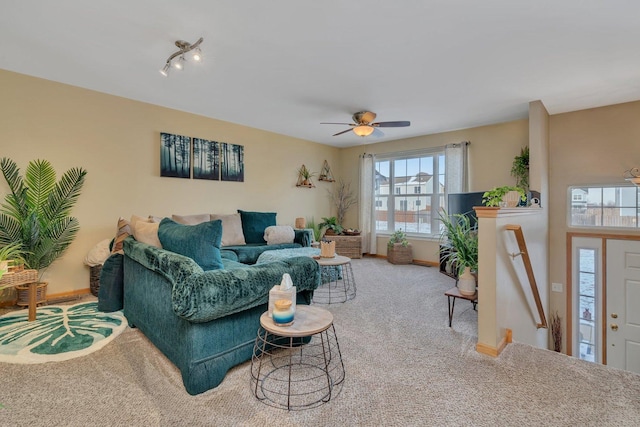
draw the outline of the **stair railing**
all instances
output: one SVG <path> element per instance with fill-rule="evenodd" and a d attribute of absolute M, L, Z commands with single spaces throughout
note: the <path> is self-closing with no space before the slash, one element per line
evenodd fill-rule
<path fill-rule="evenodd" d="M 514 232 L 520 252 L 509 255 L 514 259 L 518 256 L 522 256 L 522 258 L 537 309 L 541 322 L 537 324 L 537 328 L 547 328 L 547 323 L 544 311 L 540 297 L 531 262 L 528 252 L 523 232 L 520 225 L 506 224 L 506 229 Z"/>

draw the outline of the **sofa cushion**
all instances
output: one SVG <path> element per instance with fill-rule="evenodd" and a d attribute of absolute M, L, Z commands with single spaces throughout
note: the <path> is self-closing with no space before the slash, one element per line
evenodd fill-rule
<path fill-rule="evenodd" d="M 223 233 L 222 236 L 222 246 L 242 245 L 246 244 L 243 232 L 241 217 L 239 213 L 224 215 L 210 214 L 210 220 L 221 220 Z"/>
<path fill-rule="evenodd" d="M 257 212 L 238 210 L 238 212 L 241 216 L 242 226 L 244 237 L 247 244 L 258 243 L 263 244 L 267 242 L 264 238 L 264 232 L 267 227 L 276 225 L 276 212 Z"/>
<path fill-rule="evenodd" d="M 113 312 L 123 309 L 123 283 L 124 279 L 123 262 L 124 256 L 120 253 L 116 253 L 107 258 L 100 273 L 100 286 L 98 292 L 98 310 L 105 312 Z"/>
<path fill-rule="evenodd" d="M 172 219 L 176 222 L 180 224 L 187 225 L 195 225 L 212 220 L 209 214 L 196 214 L 194 215 L 172 215 Z"/>
<path fill-rule="evenodd" d="M 134 238 L 139 241 L 159 248 L 163 248 L 158 236 L 159 223 L 146 222 L 138 221 L 134 223 L 132 229 Z"/>
<path fill-rule="evenodd" d="M 267 245 L 271 245 L 285 243 L 294 243 L 295 234 L 294 229 L 290 226 L 276 226 L 268 226 L 264 232 L 264 236 L 263 236 L 267 243 Z"/>
<path fill-rule="evenodd" d="M 123 241 L 129 236 L 133 234 L 133 230 L 132 229 L 129 221 L 121 217 L 120 217 L 117 224 L 117 231 L 112 248 L 111 253 L 118 253 L 123 254 Z"/>
<path fill-rule="evenodd" d="M 222 232 L 222 224 L 220 220 L 210 221 L 195 225 L 186 225 L 180 224 L 168 218 L 164 218 L 160 223 L 158 235 L 164 249 L 183 255 L 192 259 L 205 271 L 210 270 L 222 269 L 223 267 L 220 251 L 220 247 Z"/>

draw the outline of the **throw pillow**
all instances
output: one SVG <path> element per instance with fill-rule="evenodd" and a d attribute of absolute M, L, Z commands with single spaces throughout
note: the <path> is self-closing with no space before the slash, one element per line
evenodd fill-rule
<path fill-rule="evenodd" d="M 247 244 L 256 243 L 267 243 L 264 239 L 264 232 L 267 227 L 276 225 L 276 213 L 272 212 L 257 212 L 237 210 L 241 217 L 242 227 L 245 240 Z"/>
<path fill-rule="evenodd" d="M 153 223 L 149 222 L 137 221 L 133 226 L 133 233 L 134 237 L 137 241 L 145 243 L 162 249 L 162 245 L 158 237 L 159 223 Z"/>
<path fill-rule="evenodd" d="M 246 244 L 243 232 L 241 217 L 239 213 L 234 213 L 236 214 L 222 215 L 210 214 L 210 220 L 222 220 L 222 238 L 221 245 L 224 246 L 245 245 Z"/>
<path fill-rule="evenodd" d="M 280 244 L 285 243 L 294 243 L 295 234 L 294 229 L 290 226 L 270 226 L 265 229 L 264 238 L 268 245 Z"/>
<path fill-rule="evenodd" d="M 123 241 L 129 236 L 133 234 L 133 232 L 129 221 L 121 217 L 118 220 L 116 237 L 115 237 L 111 252 L 113 254 L 118 253 L 123 254 Z"/>
<path fill-rule="evenodd" d="M 180 224 L 187 225 L 196 225 L 201 223 L 210 221 L 212 219 L 209 214 L 197 214 L 195 215 L 172 215 L 172 219 L 176 222 Z M 223 224 L 223 230 L 224 228 L 224 222 Z"/>
<path fill-rule="evenodd" d="M 222 230 L 222 224 L 220 220 L 210 221 L 195 225 L 186 225 L 180 224 L 168 218 L 164 218 L 160 223 L 158 233 L 160 241 L 164 249 L 186 256 L 192 259 L 205 271 L 209 270 L 222 269 L 223 267 L 220 249 Z"/>

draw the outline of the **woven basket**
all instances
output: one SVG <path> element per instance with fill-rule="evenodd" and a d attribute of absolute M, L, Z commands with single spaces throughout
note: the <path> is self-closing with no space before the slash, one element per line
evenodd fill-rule
<path fill-rule="evenodd" d="M 388 248 L 387 255 L 387 259 L 389 263 L 396 264 L 411 264 L 413 260 L 412 253 L 412 249 L 411 245 L 404 247 L 399 243 L 395 243 L 392 247 Z"/>
<path fill-rule="evenodd" d="M 17 294 L 18 299 L 15 305 L 22 306 L 29 306 L 29 285 L 19 285 L 15 287 Z M 40 282 L 37 284 L 36 297 L 36 305 L 46 303 L 46 293 L 48 282 Z"/>
<path fill-rule="evenodd" d="M 90 290 L 93 295 L 97 297 L 98 295 L 100 284 L 100 276 L 102 268 L 102 265 L 90 266 Z"/>
<path fill-rule="evenodd" d="M 4 274 L 0 280 L 0 286 L 12 286 L 20 284 L 35 282 L 37 281 L 37 270 L 25 270 L 18 272 L 9 272 Z"/>

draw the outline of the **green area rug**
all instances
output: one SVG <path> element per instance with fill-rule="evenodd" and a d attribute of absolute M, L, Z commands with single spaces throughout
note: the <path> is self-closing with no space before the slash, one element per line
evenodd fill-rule
<path fill-rule="evenodd" d="M 124 315 L 120 312 L 104 313 L 97 310 L 97 302 L 93 301 L 72 305 L 50 306 L 38 307 L 37 312 L 37 321 L 28 322 L 28 310 L 22 310 L 6 314 L 0 317 L 0 362 L 27 364 L 41 363 L 66 360 L 82 356 L 93 352 L 103 347 L 117 336 L 128 326 Z"/>

